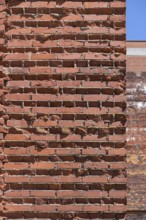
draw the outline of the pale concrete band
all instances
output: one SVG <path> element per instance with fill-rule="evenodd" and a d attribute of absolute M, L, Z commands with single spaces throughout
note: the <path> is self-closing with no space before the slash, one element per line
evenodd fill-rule
<path fill-rule="evenodd" d="M 130 55 L 135 56 L 146 56 L 146 48 L 127 48 L 127 55 L 132 56 Z"/>

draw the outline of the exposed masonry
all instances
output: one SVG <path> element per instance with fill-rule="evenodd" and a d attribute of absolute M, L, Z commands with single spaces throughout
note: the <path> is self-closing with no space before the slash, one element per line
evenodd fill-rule
<path fill-rule="evenodd" d="M 146 58 L 146 54 L 141 55 L 136 53 L 136 51 L 145 51 L 146 47 L 146 42 L 127 42 L 127 51 L 132 48 L 134 48 L 134 53 L 127 54 L 127 94 L 127 142 L 128 154 L 127 158 L 128 166 L 127 170 L 128 178 L 128 192 L 127 207 L 130 213 L 127 217 L 127 220 L 142 220 L 146 219 L 146 194 L 145 190 L 146 176 L 146 146 L 145 141 L 146 143 L 146 109 L 146 73 L 145 68 Z"/>
<path fill-rule="evenodd" d="M 64 220 L 73 219 L 106 219 L 110 220 L 117 219 L 125 219 L 126 205 L 126 175 L 125 124 L 126 120 L 125 111 L 126 106 L 125 99 L 125 45 L 125 1 L 121 0 L 99 1 L 90 0 L 64 1 L 60 0 L 48 1 L 24 1 L 0 0 L 0 20 L 1 78 L 0 82 L 1 88 L 0 123 L 1 135 L 1 201 L 0 205 L 1 219 L 30 219 Z"/>

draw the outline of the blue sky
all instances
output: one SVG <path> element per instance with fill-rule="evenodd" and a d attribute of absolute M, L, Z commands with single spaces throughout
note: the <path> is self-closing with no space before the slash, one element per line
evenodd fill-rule
<path fill-rule="evenodd" d="M 146 40 L 146 0 L 126 0 L 127 2 L 127 21 L 126 19 L 127 27 L 127 40 Z"/>

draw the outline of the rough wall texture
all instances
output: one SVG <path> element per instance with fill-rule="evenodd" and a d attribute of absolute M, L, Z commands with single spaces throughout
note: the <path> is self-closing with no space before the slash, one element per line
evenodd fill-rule
<path fill-rule="evenodd" d="M 142 220 L 146 219 L 146 102 L 145 104 L 146 98 L 146 70 L 145 66 L 146 62 L 146 55 L 144 56 L 134 54 L 127 57 L 127 138 L 128 158 L 127 156 L 128 162 L 128 186 L 129 190 L 128 199 L 128 211 L 135 213 L 130 215 L 128 219 L 133 220 L 138 219 Z M 139 48 L 139 51 L 141 51 L 141 48 L 146 48 L 146 42 L 127 42 L 127 48 Z"/>
<path fill-rule="evenodd" d="M 119 0 L 96 1 L 90 0 L 64 1 L 60 0 L 48 1 L 21 1 L 7 0 L 7 2 L 1 1 L 0 9 L 1 13 L 0 19 L 1 55 L 1 103 L 0 108 L 1 116 L 0 120 L 1 128 L 1 197 L 0 210 L 2 218 L 7 219 L 108 219 L 125 219 L 126 204 L 125 139 L 125 30 L 125 1 Z"/>

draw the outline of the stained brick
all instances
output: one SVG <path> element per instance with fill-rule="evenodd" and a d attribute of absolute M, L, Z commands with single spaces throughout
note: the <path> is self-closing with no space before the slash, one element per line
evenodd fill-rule
<path fill-rule="evenodd" d="M 127 154 L 127 171 L 128 181 L 127 186 L 128 184 L 127 207 L 128 211 L 130 211 L 127 220 L 138 219 L 142 220 L 146 218 L 145 214 L 146 200 L 145 191 L 146 173 L 144 172 L 145 168 L 145 159 L 146 157 L 145 142 L 145 86 L 146 77 L 145 76 L 145 69 L 146 69 L 145 65 L 146 55 L 136 55 L 134 52 L 132 56 L 128 55 L 127 56 L 127 98 L 127 146 L 128 151 Z M 140 51 L 146 48 L 146 42 L 127 42 L 127 49 L 132 48 L 136 48 Z M 143 158 L 142 160 L 139 158 Z"/>

